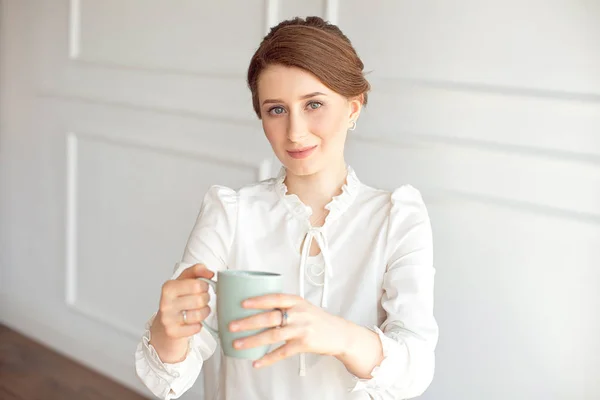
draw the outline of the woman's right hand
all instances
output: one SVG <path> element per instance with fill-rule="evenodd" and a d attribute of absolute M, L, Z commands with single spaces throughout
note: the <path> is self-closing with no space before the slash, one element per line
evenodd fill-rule
<path fill-rule="evenodd" d="M 196 278 L 201 277 L 210 279 L 215 275 L 202 264 L 195 264 L 182 272 L 176 279 L 167 281 L 162 287 L 159 309 L 150 328 L 151 342 L 162 362 L 169 363 L 175 363 L 183 361 L 187 355 L 188 339 L 202 329 L 201 322 L 210 315 L 208 284 Z M 186 311 L 186 323 L 183 317 L 183 311 Z"/>

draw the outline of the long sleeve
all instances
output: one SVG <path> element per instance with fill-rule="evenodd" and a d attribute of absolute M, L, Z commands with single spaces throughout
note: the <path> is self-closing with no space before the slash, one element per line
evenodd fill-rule
<path fill-rule="evenodd" d="M 197 263 L 205 264 L 209 269 L 216 272 L 227 268 L 230 250 L 234 239 L 237 221 L 237 193 L 231 189 L 219 186 L 212 186 L 206 194 L 195 224 L 187 242 L 181 262 L 177 264 L 171 279 L 175 279 L 187 268 Z M 149 328 L 154 317 L 153 316 L 147 324 L 145 333 L 137 347 L 135 355 L 136 373 L 148 389 L 157 397 L 166 400 L 178 398 L 193 386 L 201 370 L 204 361 L 212 356 L 217 346 L 216 341 L 206 329 L 202 329 L 199 333 L 190 338 L 186 358 L 181 362 L 174 364 L 163 363 L 152 345 Z M 215 327 L 215 319 L 214 311 L 210 315 L 206 321 Z M 212 295 L 210 305 L 212 311 L 216 309 L 214 295 Z"/>
<path fill-rule="evenodd" d="M 403 186 L 392 193 L 388 233 L 388 263 L 383 282 L 384 293 L 380 303 L 388 316 L 382 325 L 374 328 L 381 340 L 384 356 L 382 363 L 371 372 L 372 378 L 367 380 L 359 380 L 353 390 L 364 390 L 374 399 L 408 399 L 421 395 L 429 386 L 433 378 L 435 366 L 435 349 L 438 339 L 438 327 L 433 314 L 434 282 L 435 269 L 433 265 L 431 225 L 427 211 L 419 192 L 411 186 Z"/>

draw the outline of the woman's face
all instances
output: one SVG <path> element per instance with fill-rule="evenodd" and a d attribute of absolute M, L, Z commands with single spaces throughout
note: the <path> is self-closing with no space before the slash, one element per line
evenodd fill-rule
<path fill-rule="evenodd" d="M 358 98 L 350 100 L 326 87 L 316 76 L 302 69 L 272 64 L 262 71 L 258 81 L 258 95 L 263 128 L 276 156 L 289 171 L 296 175 L 311 175 L 329 168 L 339 168 L 344 162 L 343 153 L 347 130 L 358 117 L 361 109 L 361 102 Z"/>

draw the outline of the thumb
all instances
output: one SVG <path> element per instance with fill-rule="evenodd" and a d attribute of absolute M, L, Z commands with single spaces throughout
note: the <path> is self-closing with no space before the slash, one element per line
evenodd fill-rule
<path fill-rule="evenodd" d="M 207 278 L 205 279 L 210 279 L 214 276 L 214 272 L 208 269 L 205 265 L 201 264 L 196 264 L 190 267 L 189 267 L 182 272 L 176 280 L 190 279 L 194 279 L 200 277 Z"/>

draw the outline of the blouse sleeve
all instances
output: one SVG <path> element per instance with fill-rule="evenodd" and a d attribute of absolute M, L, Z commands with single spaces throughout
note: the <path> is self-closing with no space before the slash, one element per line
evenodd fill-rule
<path fill-rule="evenodd" d="M 205 196 L 198 216 L 187 243 L 181 262 L 177 264 L 171 279 L 175 279 L 187 268 L 197 263 L 202 263 L 215 272 L 227 268 L 229 255 L 235 233 L 235 228 L 237 221 L 237 193 L 231 189 L 224 187 L 212 186 Z M 204 361 L 213 355 L 217 345 L 216 341 L 206 329 L 202 329 L 199 333 L 190 338 L 186 357 L 183 361 L 173 364 L 163 363 L 152 345 L 149 328 L 154 316 L 147 323 L 145 332 L 137 348 L 135 355 L 137 374 L 144 384 L 158 398 L 167 400 L 178 398 L 194 384 L 200 372 Z M 211 314 L 206 321 L 214 326 L 215 318 L 213 310 L 216 310 L 213 295 L 210 304 Z"/>
<path fill-rule="evenodd" d="M 410 186 L 403 186 L 392 193 L 388 232 L 388 265 L 383 281 L 383 295 L 380 303 L 388 316 L 382 325 L 374 328 L 382 343 L 384 358 L 381 364 L 373 369 L 370 379 L 359 379 L 353 390 L 364 390 L 374 399 L 408 399 L 421 395 L 428 387 L 433 379 L 435 364 L 434 352 L 438 339 L 438 327 L 433 314 L 434 282 L 435 270 L 433 266 L 431 223 L 419 191 Z"/>

